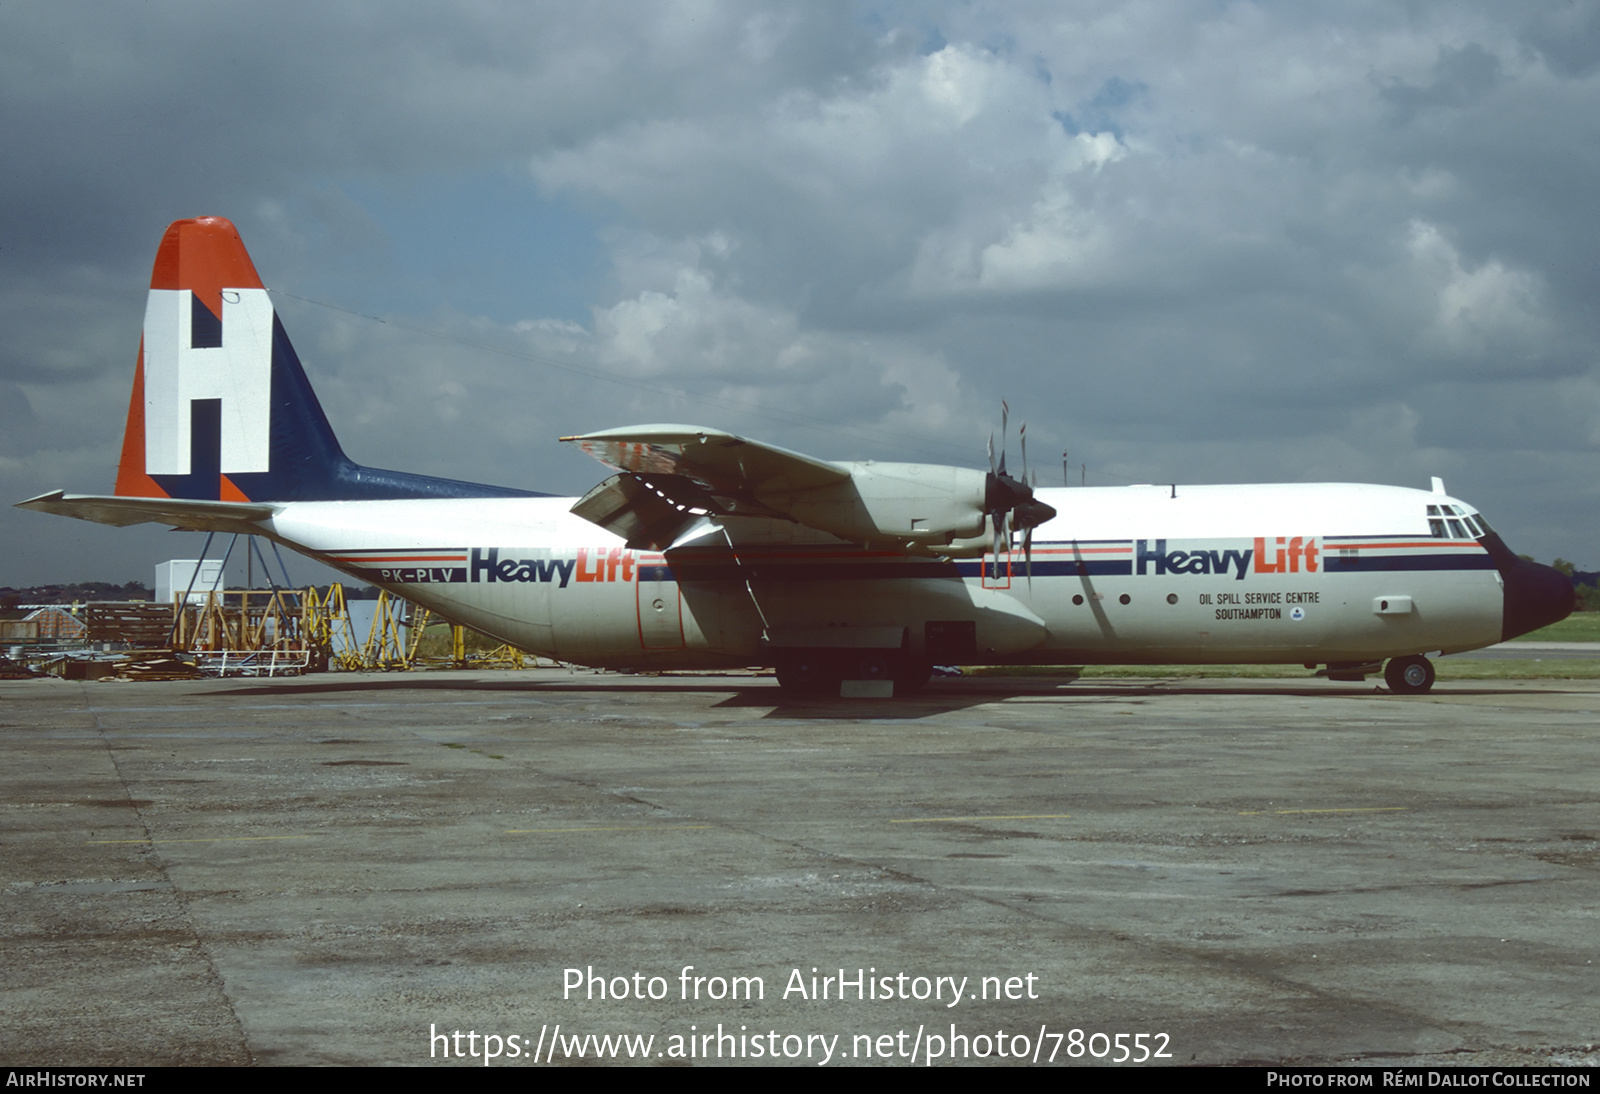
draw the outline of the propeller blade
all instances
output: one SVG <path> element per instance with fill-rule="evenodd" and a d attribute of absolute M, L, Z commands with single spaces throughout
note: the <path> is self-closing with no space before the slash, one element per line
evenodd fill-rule
<path fill-rule="evenodd" d="M 1014 478 L 1007 473 L 1007 444 L 1009 433 L 1009 404 L 1003 399 L 1001 405 L 1002 417 L 1001 444 L 998 462 L 995 457 L 994 435 L 991 431 L 988 443 L 990 471 L 985 487 L 984 508 L 991 525 L 993 540 L 994 576 L 998 580 L 1002 542 L 1007 556 L 1015 545 L 1015 532 L 1023 532 L 1023 550 L 1028 581 L 1031 590 L 1032 529 L 1056 517 L 1057 513 L 1053 507 L 1037 499 L 1035 492 L 1038 482 L 1037 472 L 1030 468 L 1026 448 L 1026 421 L 1018 427 L 1022 462 L 1021 478 Z M 1063 469 L 1067 468 L 1067 453 L 1063 451 Z"/>
<path fill-rule="evenodd" d="M 993 563 L 992 580 L 998 581 L 1000 577 L 1000 569 L 1002 525 L 1004 520 L 1004 512 L 996 511 L 992 516 L 991 521 L 993 528 Z"/>
<path fill-rule="evenodd" d="M 1003 399 L 1002 404 L 1002 441 L 999 466 L 999 474 L 1006 475 L 1006 451 L 1008 439 L 1008 426 L 1009 406 Z"/>

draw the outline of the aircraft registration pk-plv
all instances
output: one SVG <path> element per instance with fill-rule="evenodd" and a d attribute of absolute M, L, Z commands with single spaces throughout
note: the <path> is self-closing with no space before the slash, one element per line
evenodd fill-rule
<path fill-rule="evenodd" d="M 524 650 L 581 665 L 652 670 L 773 665 L 784 688 L 801 693 L 885 694 L 925 683 L 932 665 L 1302 663 L 1338 680 L 1382 672 L 1394 692 L 1426 692 L 1435 676 L 1427 655 L 1485 647 L 1566 617 L 1575 599 L 1564 574 L 1516 557 L 1473 507 L 1447 494 L 1437 477 L 1430 492 L 1381 485 L 1303 484 L 1037 489 L 992 463 L 989 472 L 931 464 L 824 461 L 709 428 L 648 424 L 568 437 L 614 472 L 580 500 L 365 467 L 345 457 L 233 224 L 201 217 L 169 226 L 155 261 L 115 491 L 111 496 L 44 494 L 21 507 L 117 525 L 159 521 L 180 529 L 261 535 Z"/>

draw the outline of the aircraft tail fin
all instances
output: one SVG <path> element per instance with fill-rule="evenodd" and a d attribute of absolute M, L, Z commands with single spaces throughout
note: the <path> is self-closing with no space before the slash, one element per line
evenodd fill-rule
<path fill-rule="evenodd" d="M 235 227 L 222 217 L 179 220 L 167 228 L 155 261 L 115 490 L 117 496 L 243 502 L 465 497 L 529 496 L 530 492 L 364 467 L 345 457 Z"/>

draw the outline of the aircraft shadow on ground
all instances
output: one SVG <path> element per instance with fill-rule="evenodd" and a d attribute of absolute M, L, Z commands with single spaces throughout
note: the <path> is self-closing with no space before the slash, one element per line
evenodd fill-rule
<path fill-rule="evenodd" d="M 742 677 L 708 682 L 705 678 L 631 677 L 627 683 L 603 683 L 593 677 L 557 682 L 549 681 L 426 678 L 398 674 L 376 678 L 307 681 L 295 679 L 228 689 L 228 696 L 297 696 L 407 691 L 595 695 L 614 694 L 620 696 L 710 694 L 727 696 L 715 708 L 761 710 L 764 717 L 827 720 L 860 719 L 917 719 L 943 712 L 988 704 L 1013 696 L 1044 696 L 1061 692 L 1061 681 L 1008 681 L 1002 686 L 961 687 L 959 680 L 939 685 L 911 697 L 887 699 L 797 698 L 783 694 L 771 679 Z M 197 696 L 217 694 L 208 691 L 192 693 Z"/>
<path fill-rule="evenodd" d="M 711 681 L 704 678 L 631 677 L 627 683 L 603 683 L 593 677 L 558 682 L 550 681 L 426 678 L 398 674 L 376 678 L 307 681 L 298 679 L 228 689 L 228 696 L 292 696 L 405 691 L 601 695 L 685 695 L 693 693 L 728 695 L 715 708 L 763 710 L 767 717 L 819 719 L 914 719 L 945 711 L 991 703 L 1014 694 L 1048 694 L 1058 689 L 1054 682 L 1041 686 L 970 689 L 934 687 L 914 697 L 890 699 L 797 698 L 784 695 L 771 679 L 742 677 Z M 192 693 L 197 696 L 215 694 L 209 691 Z"/>
<path fill-rule="evenodd" d="M 1387 693 L 1380 685 L 1282 680 L 1205 680 L 1137 679 L 1088 682 L 1073 676 L 985 678 L 973 677 L 937 680 L 912 697 L 884 699 L 852 699 L 786 696 L 769 677 L 620 677 L 613 683 L 591 675 L 557 680 L 453 678 L 451 674 L 431 675 L 395 674 L 380 677 L 289 679 L 228 689 L 227 694 L 238 696 L 284 696 L 397 691 L 661 695 L 700 693 L 727 695 L 715 708 L 765 710 L 764 717 L 811 719 L 912 719 L 1013 699 L 1125 699 L 1138 696 L 1293 696 L 1307 698 L 1348 698 Z M 1408 698 L 1490 696 L 1507 693 L 1507 687 L 1448 685 L 1446 690 Z"/>

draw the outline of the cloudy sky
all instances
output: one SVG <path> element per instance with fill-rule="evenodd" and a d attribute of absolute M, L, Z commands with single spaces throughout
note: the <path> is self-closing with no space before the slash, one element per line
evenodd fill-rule
<path fill-rule="evenodd" d="M 742 432 L 823 457 L 982 464 L 1002 397 L 1026 423 L 1043 484 L 1060 483 L 1062 450 L 1090 482 L 1364 481 L 1426 487 L 1431 474 L 1484 510 L 1516 550 L 1600 568 L 1600 5 L 1590 2 L 1004 3 L 8 4 L 0 8 L 0 324 L 0 493 L 12 502 L 52 489 L 110 492 L 154 249 L 171 219 L 217 213 L 237 223 L 346 450 L 362 463 L 555 492 L 582 493 L 604 473 L 557 435 L 645 421 L 686 421 Z M 96 525 L 0 509 L 0 585 L 87 579 L 150 581 L 155 561 L 196 552 L 200 537 Z"/>

